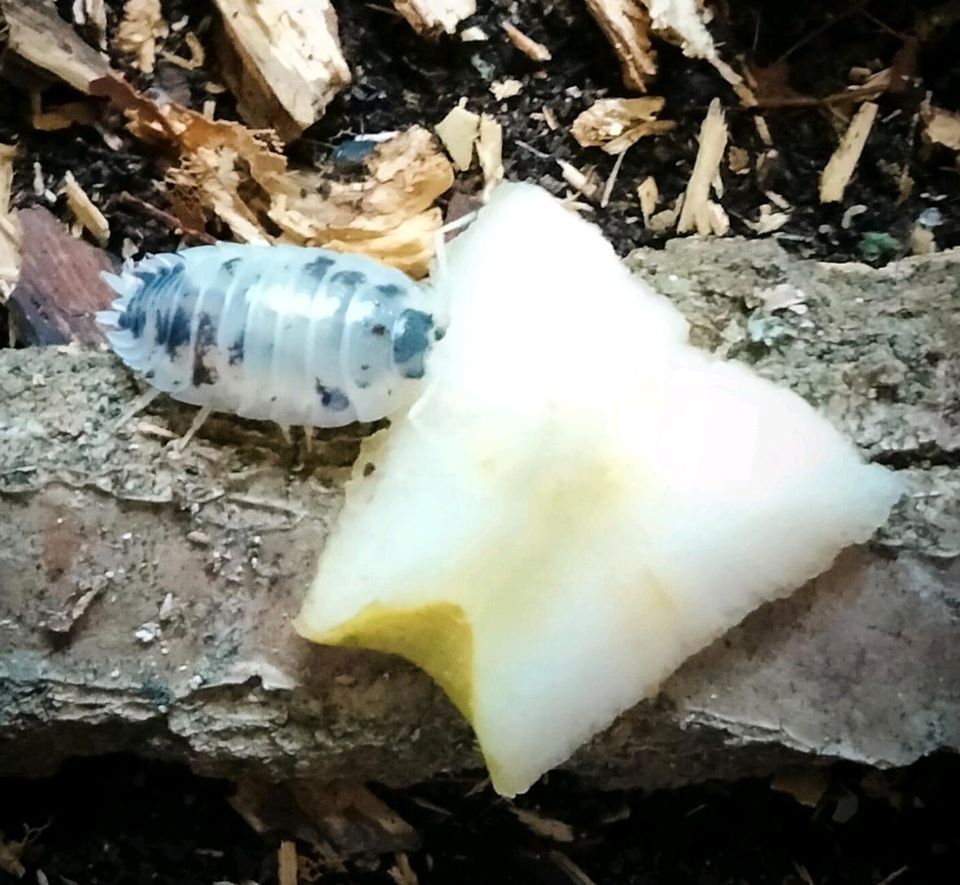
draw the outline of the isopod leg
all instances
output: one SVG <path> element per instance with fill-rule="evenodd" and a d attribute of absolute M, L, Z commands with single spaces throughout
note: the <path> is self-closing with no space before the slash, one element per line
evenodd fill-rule
<path fill-rule="evenodd" d="M 177 452 L 182 452 L 196 433 L 213 411 L 211 407 L 207 406 L 203 406 L 198 411 L 186 433 L 178 440 L 172 444 Z"/>
<path fill-rule="evenodd" d="M 291 433 L 290 426 L 283 424 L 278 424 L 281 432 L 286 443 L 291 446 L 293 445 L 293 439 Z"/>
<path fill-rule="evenodd" d="M 162 393 L 159 389 L 151 388 L 141 395 L 126 409 L 121 414 L 114 426 L 114 430 L 119 430 L 132 418 L 144 409 L 155 399 Z"/>
<path fill-rule="evenodd" d="M 308 456 L 312 453 L 314 444 L 314 427 L 308 424 L 303 426 L 305 445 L 305 451 Z"/>

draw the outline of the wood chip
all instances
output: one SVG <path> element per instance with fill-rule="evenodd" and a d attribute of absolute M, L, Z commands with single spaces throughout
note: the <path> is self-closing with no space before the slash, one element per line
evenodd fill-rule
<path fill-rule="evenodd" d="M 476 0 L 392 0 L 397 11 L 421 35 L 431 37 L 442 33 L 453 34 L 458 23 L 476 12 Z"/>
<path fill-rule="evenodd" d="M 404 853 L 398 853 L 395 857 L 395 865 L 389 868 L 387 872 L 390 877 L 396 885 L 419 885 L 419 880 L 409 861 L 408 856 Z"/>
<path fill-rule="evenodd" d="M 153 73 L 157 54 L 157 43 L 169 35 L 169 26 L 163 17 L 159 0 L 127 0 L 124 6 L 122 19 L 118 27 L 114 45 L 120 52 L 135 56 L 134 65 L 144 73 Z"/>
<path fill-rule="evenodd" d="M 727 153 L 727 162 L 729 170 L 733 173 L 739 175 L 749 174 L 750 169 L 750 157 L 749 153 L 746 149 L 735 146 L 731 146 Z"/>
<path fill-rule="evenodd" d="M 320 0 L 306 5 L 296 0 L 215 0 L 227 39 L 220 42 L 223 77 L 237 97 L 239 112 L 251 126 L 274 129 L 283 141 L 291 141 L 320 118 L 330 101 L 352 78 L 341 50 L 337 17 L 330 0 Z"/>
<path fill-rule="evenodd" d="M 677 226 L 678 233 L 686 233 L 695 230 L 701 237 L 713 234 L 721 235 L 729 229 L 729 222 L 720 207 L 709 199 L 711 185 L 717 177 L 727 143 L 728 131 L 719 99 L 715 98 L 711 103 L 701 127 L 699 138 L 699 148 L 693 171 L 687 186 Z"/>
<path fill-rule="evenodd" d="M 552 56 L 547 47 L 531 38 L 525 34 L 509 21 L 503 21 L 502 26 L 508 37 L 515 47 L 533 61 L 542 63 L 551 60 Z"/>
<path fill-rule="evenodd" d="M 66 103 L 32 113 L 30 121 L 32 127 L 39 131 L 58 131 L 69 128 L 74 125 L 90 125 L 99 119 L 98 109 L 89 101 L 78 101 Z"/>
<path fill-rule="evenodd" d="M 575 840 L 575 832 L 572 826 L 562 821 L 540 815 L 531 810 L 510 806 L 510 810 L 524 826 L 536 835 L 561 843 L 569 843 Z"/>
<path fill-rule="evenodd" d="M 298 885 L 298 857 L 295 843 L 289 840 L 282 840 L 278 850 L 278 885 Z"/>
<path fill-rule="evenodd" d="M 645 225 L 649 227 L 651 217 L 652 217 L 659 199 L 659 193 L 656 181 L 653 176 L 648 176 L 637 186 L 637 193 Z"/>
<path fill-rule="evenodd" d="M 575 191 L 592 200 L 597 198 L 599 189 L 595 178 L 591 175 L 586 174 L 576 167 L 566 161 L 560 160 L 556 160 L 559 166 L 564 179 Z"/>
<path fill-rule="evenodd" d="M 65 193 L 68 206 L 78 222 L 102 245 L 106 245 L 110 235 L 110 229 L 108 221 L 100 210 L 76 181 L 72 173 L 68 171 L 65 175 Z"/>
<path fill-rule="evenodd" d="M 13 164 L 17 148 L 10 145 L 0 144 L 0 304 L 5 303 L 12 292 L 19 275 L 21 259 L 20 246 L 20 227 L 11 207 L 13 172 Z"/>
<path fill-rule="evenodd" d="M 184 58 L 172 52 L 161 51 L 160 56 L 166 61 L 186 70 L 195 70 L 203 67 L 205 60 L 205 51 L 198 37 L 191 30 L 184 35 L 184 40 L 190 53 L 190 58 Z"/>
<path fill-rule="evenodd" d="M 522 82 L 513 78 L 502 81 L 494 81 L 489 88 L 491 92 L 498 101 L 506 100 L 519 94 L 523 88 Z"/>
<path fill-rule="evenodd" d="M 54 5 L 40 0 L 0 0 L 0 11 L 8 29 L 3 61 L 5 69 L 13 57 L 27 63 L 27 67 L 50 73 L 84 94 L 91 94 L 91 84 L 110 73 L 110 67 L 100 54 L 85 42 L 67 22 L 60 18 Z"/>
<path fill-rule="evenodd" d="M 954 151 L 960 151 L 960 113 L 933 106 L 928 101 L 921 107 L 921 117 L 924 137 L 928 142 L 942 146 Z"/>
<path fill-rule="evenodd" d="M 640 0 L 586 0 L 587 7 L 612 46 L 620 62 L 624 84 L 629 89 L 642 92 L 646 91 L 648 81 L 657 73 L 656 55 L 650 39 L 651 21 L 648 11 Z"/>
<path fill-rule="evenodd" d="M 479 136 L 480 116 L 466 109 L 462 100 L 460 104 L 453 108 L 434 129 L 450 156 L 456 169 L 461 172 L 469 169 L 472 162 L 474 145 Z"/>
<path fill-rule="evenodd" d="M 610 98 L 598 100 L 576 118 L 570 132 L 581 146 L 601 146 L 609 153 L 617 155 L 645 134 L 654 134 L 672 127 L 673 123 L 669 121 L 657 121 L 656 117 L 662 109 L 665 101 L 662 97 L 650 96 L 638 98 Z"/>
<path fill-rule="evenodd" d="M 84 241 L 71 236 L 54 216 L 44 208 L 35 207 L 16 213 L 23 241 L 22 266 L 18 280 L 7 303 L 16 328 L 18 343 L 30 346 L 63 345 L 74 339 L 84 345 L 98 345 L 106 340 L 93 318 L 94 311 L 106 309 L 115 295 L 99 275 L 103 270 L 114 270 L 106 253 Z"/>
<path fill-rule="evenodd" d="M 877 115 L 878 105 L 872 102 L 865 102 L 860 107 L 852 119 L 838 146 L 822 172 L 820 183 L 820 203 L 838 202 L 842 200 L 845 190 L 851 179 Z"/>
<path fill-rule="evenodd" d="M 485 42 L 490 39 L 483 29 L 477 26 L 473 26 L 467 28 L 460 32 L 460 40 L 465 43 L 474 42 Z"/>
<path fill-rule="evenodd" d="M 502 180 L 504 172 L 502 161 L 502 151 L 503 139 L 502 126 L 494 118 L 484 113 L 480 120 L 478 138 L 476 147 L 479 163 L 484 176 L 484 194 L 486 195 Z"/>

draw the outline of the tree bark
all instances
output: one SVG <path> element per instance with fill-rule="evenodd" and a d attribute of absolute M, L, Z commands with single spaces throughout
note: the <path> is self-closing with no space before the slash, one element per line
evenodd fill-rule
<path fill-rule="evenodd" d="M 442 771 L 481 765 L 469 729 L 427 677 L 396 657 L 310 645 L 289 627 L 337 510 L 363 428 L 326 433 L 312 456 L 284 443 L 276 427 L 215 416 L 180 457 L 166 443 L 188 426 L 194 410 L 165 400 L 117 431 L 116 420 L 138 394 L 138 384 L 111 354 L 61 348 L 0 350 L 0 774 L 48 772 L 67 756 L 129 750 L 187 762 L 200 772 L 233 775 L 242 770 L 273 779 L 294 777 L 376 779 L 399 786 Z M 809 755 L 899 766 L 940 748 L 960 748 L 960 415 L 960 328 L 955 309 L 960 252 L 906 260 L 881 270 L 790 259 L 774 242 L 674 240 L 665 251 L 640 251 L 628 261 L 678 304 L 690 319 L 694 341 L 742 360 L 815 403 L 871 457 L 905 472 L 912 490 L 871 546 L 845 552 L 832 570 L 786 600 L 765 606 L 677 671 L 654 701 L 640 703 L 568 764 L 598 785 L 662 785 L 764 772 Z"/>

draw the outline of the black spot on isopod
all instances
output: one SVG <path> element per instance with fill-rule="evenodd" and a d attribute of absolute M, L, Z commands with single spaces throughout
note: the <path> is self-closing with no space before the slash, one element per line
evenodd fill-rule
<path fill-rule="evenodd" d="M 189 314 L 182 306 L 178 306 L 170 320 L 168 334 L 166 340 L 166 351 L 171 360 L 176 357 L 178 349 L 190 341 L 190 321 Z"/>
<path fill-rule="evenodd" d="M 369 371 L 370 367 L 369 364 L 361 364 L 360 369 L 360 370 L 365 372 Z"/>
<path fill-rule="evenodd" d="M 403 376 L 411 379 L 423 377 L 424 372 L 424 356 L 430 344 L 428 334 L 433 327 L 433 319 L 431 315 L 415 309 L 407 309 L 402 312 L 394 328 L 393 351 L 394 361 Z"/>
<path fill-rule="evenodd" d="M 374 464 L 368 461 L 364 466 L 362 471 L 364 477 L 368 477 L 375 472 L 376 468 Z"/>
<path fill-rule="evenodd" d="M 155 343 L 160 346 L 166 343 L 170 330 L 170 316 L 168 311 L 162 307 L 157 309 L 155 316 L 155 324 L 156 328 L 155 337 Z"/>
<path fill-rule="evenodd" d="M 315 282 L 319 283 L 323 281 L 326 275 L 335 262 L 333 259 L 325 256 L 320 256 L 303 266 L 304 270 Z"/>
<path fill-rule="evenodd" d="M 236 339 L 228 348 L 228 361 L 231 366 L 243 364 L 245 352 L 245 332 L 242 328 Z"/>
<path fill-rule="evenodd" d="M 322 405 L 332 411 L 342 411 L 349 407 L 350 404 L 349 399 L 344 392 L 340 389 L 323 385 L 320 379 L 316 379 L 315 384 L 316 391 L 320 396 Z"/>
<path fill-rule="evenodd" d="M 194 350 L 194 356 L 192 376 L 192 382 L 195 387 L 214 384 L 216 383 L 218 376 L 216 369 L 205 362 L 209 352 L 216 344 L 216 327 L 209 313 L 201 312 L 198 319 L 198 325 Z"/>
<path fill-rule="evenodd" d="M 123 313 L 118 317 L 117 328 L 129 331 L 134 338 L 138 338 L 142 335 L 147 316 L 142 293 L 139 293 L 131 299 Z"/>
<path fill-rule="evenodd" d="M 375 287 L 377 291 L 385 297 L 392 298 L 400 295 L 404 292 L 404 288 L 396 284 L 383 284 Z"/>
<path fill-rule="evenodd" d="M 357 271 L 339 271 L 331 276 L 329 282 L 330 291 L 334 298 L 339 299 L 346 304 L 358 288 L 365 283 L 367 278 L 364 273 Z"/>
<path fill-rule="evenodd" d="M 371 327 L 371 333 L 377 336 L 381 336 L 385 335 L 387 330 L 385 325 L 379 323 Z"/>
<path fill-rule="evenodd" d="M 223 262 L 220 270 L 233 277 L 237 267 L 241 261 L 241 257 L 234 257 Z"/>

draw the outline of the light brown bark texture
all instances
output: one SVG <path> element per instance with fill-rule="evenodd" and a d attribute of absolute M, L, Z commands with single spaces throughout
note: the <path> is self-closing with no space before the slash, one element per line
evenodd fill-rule
<path fill-rule="evenodd" d="M 195 411 L 164 400 L 119 431 L 115 421 L 137 394 L 138 384 L 111 354 L 47 350 L 0 350 L 0 773 L 48 771 L 67 756 L 127 750 L 188 762 L 200 772 L 232 775 L 244 769 L 262 777 L 371 778 L 398 785 L 481 763 L 470 732 L 429 678 L 399 659 L 381 654 L 311 646 L 289 627 L 337 512 L 360 432 L 327 432 L 311 457 L 285 444 L 275 427 L 219 415 L 178 458 L 166 444 L 164 429 L 182 433 Z M 661 785 L 762 772 L 809 755 L 899 766 L 941 748 L 960 748 L 960 408 L 960 253 L 909 259 L 882 269 L 794 260 L 772 242 L 673 241 L 665 251 L 640 251 L 628 260 L 689 316 L 694 340 L 793 388 L 821 409 L 870 456 L 906 473 L 912 489 L 874 544 L 845 553 L 831 571 L 786 600 L 765 606 L 675 673 L 655 700 L 640 703 L 568 764 L 598 785 Z M 586 316 L 585 334 L 603 334 L 603 319 Z"/>

